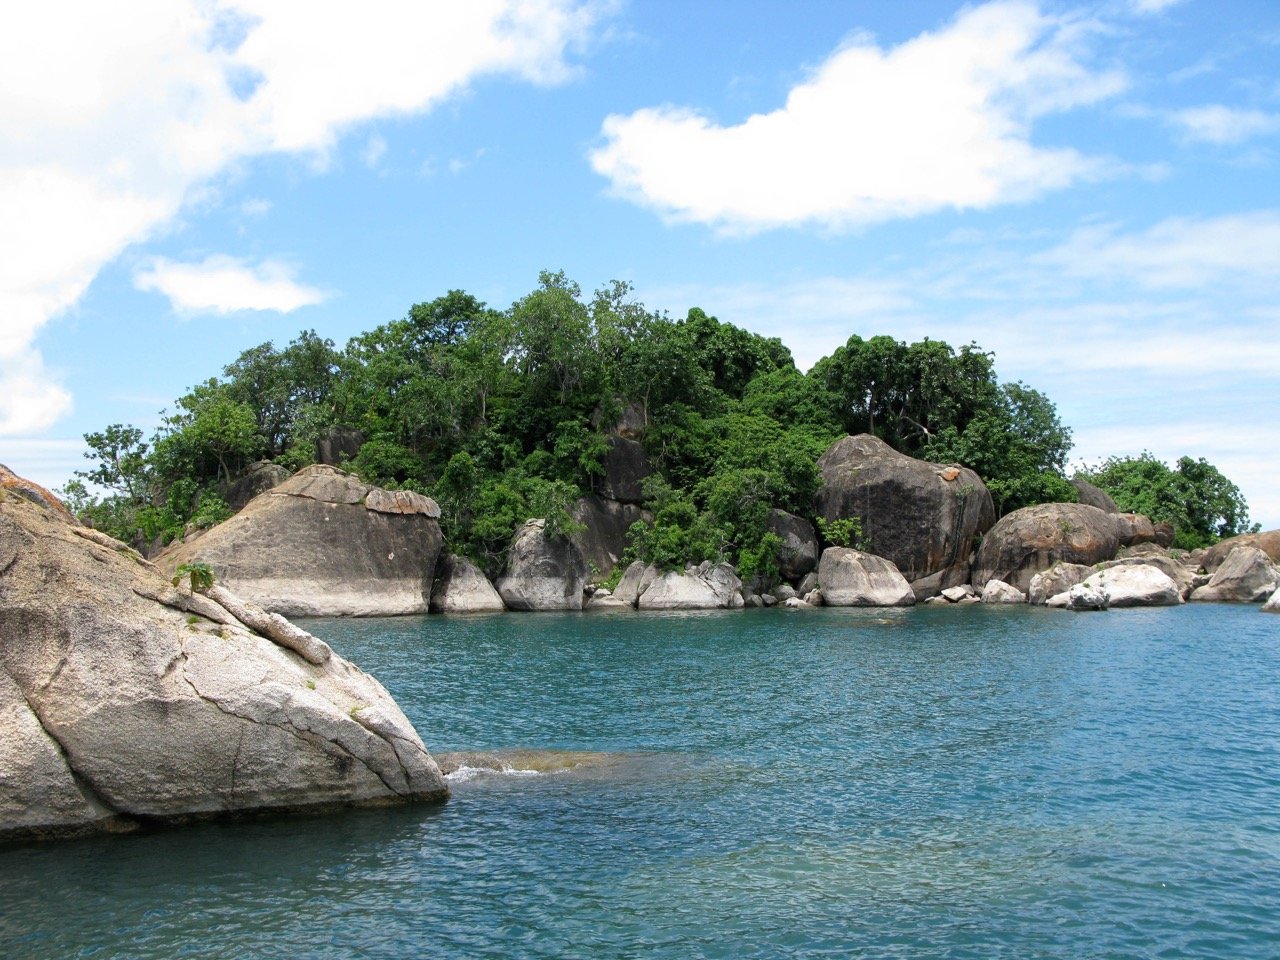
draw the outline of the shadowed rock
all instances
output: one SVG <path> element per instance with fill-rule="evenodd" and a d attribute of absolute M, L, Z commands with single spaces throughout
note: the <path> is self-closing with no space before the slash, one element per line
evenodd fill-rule
<path fill-rule="evenodd" d="M 1263 602 L 1280 586 L 1280 569 L 1265 552 L 1258 548 L 1247 544 L 1236 546 L 1214 572 L 1208 584 L 1194 590 L 1189 598 L 1194 601 Z"/>
<path fill-rule="evenodd" d="M 582 554 L 569 538 L 562 536 L 547 536 L 543 519 L 533 519 L 526 522 L 514 535 L 505 573 L 494 585 L 508 609 L 520 611 L 557 611 L 582 609 L 587 567 Z"/>
<path fill-rule="evenodd" d="M 434 581 L 430 603 L 430 612 L 435 613 L 455 614 L 500 612 L 506 609 L 500 595 L 477 566 L 465 558 L 449 554 L 440 561 Z"/>

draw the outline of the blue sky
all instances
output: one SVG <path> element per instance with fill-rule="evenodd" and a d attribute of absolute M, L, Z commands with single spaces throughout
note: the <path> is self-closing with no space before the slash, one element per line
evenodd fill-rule
<path fill-rule="evenodd" d="M 337 343 L 456 287 L 503 308 L 535 286 L 539 269 L 562 269 L 589 291 L 613 278 L 631 281 L 645 304 L 680 317 L 692 306 L 786 342 L 804 368 L 855 334 L 979 344 L 995 353 L 998 375 L 1045 391 L 1076 435 L 1072 463 L 1149 450 L 1167 460 L 1204 456 L 1239 484 L 1264 528 L 1280 527 L 1280 177 L 1280 3 L 1191 0 L 821 2 L 514 0 L 459 4 L 132 0 L 127 3 L 9 4 L 0 23 L 0 462 L 52 488 L 83 466 L 81 434 L 117 421 L 154 429 L 163 407 L 253 345 L 313 329 Z"/>

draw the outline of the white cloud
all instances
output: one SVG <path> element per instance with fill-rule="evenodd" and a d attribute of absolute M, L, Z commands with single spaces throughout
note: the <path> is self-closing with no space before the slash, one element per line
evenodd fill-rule
<path fill-rule="evenodd" d="M 376 169 L 388 151 L 388 143 L 381 135 L 375 134 L 370 136 L 360 155 L 362 163 L 370 169 Z"/>
<path fill-rule="evenodd" d="M 1160 13 L 1174 6 L 1183 0 L 1131 0 L 1131 6 L 1136 13 L 1143 14 L 1155 14 Z"/>
<path fill-rule="evenodd" d="M 1040 262 L 1060 269 L 1070 276 L 1136 283 L 1147 288 L 1192 290 L 1219 283 L 1262 285 L 1275 290 L 1280 284 L 1280 211 L 1272 210 L 1207 218 L 1170 218 L 1142 232 L 1123 234 L 1114 226 L 1096 226 L 1078 230 L 1066 243 L 1037 257 Z"/>
<path fill-rule="evenodd" d="M 278 262 L 266 261 L 252 266 L 241 260 L 221 255 L 213 255 L 198 263 L 177 263 L 164 258 L 156 258 L 134 273 L 134 284 L 139 290 L 160 292 L 169 298 L 175 310 L 185 313 L 226 313 L 247 310 L 288 312 L 326 300 L 323 291 L 297 283 L 290 268 Z"/>
<path fill-rule="evenodd" d="M 35 350 L 27 349 L 0 356 L 0 435 L 36 433 L 47 428 L 72 409 L 72 397 L 44 367 L 41 355 Z"/>
<path fill-rule="evenodd" d="M 240 211 L 243 216 L 250 217 L 259 217 L 264 216 L 272 210 L 273 206 L 272 202 L 268 199 L 264 198 L 248 198 L 241 203 L 240 207 Z"/>
<path fill-rule="evenodd" d="M 841 47 L 804 83 L 792 89 L 783 108 L 727 127 L 692 109 L 665 105 L 608 117 L 602 127 L 604 143 L 591 153 L 591 163 L 620 196 L 657 209 L 673 220 L 713 224 L 725 231 L 748 231 L 808 223 L 839 229 L 945 209 L 981 208 L 1026 199 L 1102 173 L 1108 164 L 1066 148 L 1036 148 L 1029 139 L 1036 118 L 1097 101 L 1122 89 L 1125 80 L 1117 72 L 1093 72 L 1083 62 L 1082 40 L 1087 25 L 1051 19 L 1023 0 L 1001 0 L 962 12 L 952 24 L 885 51 L 863 36 Z"/>
<path fill-rule="evenodd" d="M 66 408 L 32 350 L 37 331 L 53 316 L 76 303 L 100 269 L 127 248 L 161 230 L 207 183 L 238 160 L 272 151 L 325 153 L 350 127 L 373 118 L 427 111 L 483 75 L 505 74 L 538 84 L 555 83 L 572 73 L 564 58 L 568 47 L 584 39 L 599 12 L 592 0 L 474 0 L 465 4 L 427 4 L 411 0 L 376 0 L 356 6 L 332 0 L 131 0 L 126 4 L 48 0 L 6 5 L 0 13 L 0 268 L 0 397 L 35 390 L 47 411 Z M 0 430 L 34 429 L 46 421 L 8 399 Z"/>
<path fill-rule="evenodd" d="M 1200 107 L 1189 108 L 1173 113 L 1169 119 L 1182 130 L 1185 140 L 1223 145 L 1239 143 L 1256 136 L 1263 136 L 1280 132 L 1280 114 L 1268 113 L 1257 110 L 1232 108 L 1221 105 L 1208 105 Z"/>
<path fill-rule="evenodd" d="M 0 441 L 0 462 L 19 475 L 54 491 L 70 479 L 76 470 L 86 468 L 88 464 L 84 457 L 87 448 L 82 439 L 51 439 L 7 438 Z"/>

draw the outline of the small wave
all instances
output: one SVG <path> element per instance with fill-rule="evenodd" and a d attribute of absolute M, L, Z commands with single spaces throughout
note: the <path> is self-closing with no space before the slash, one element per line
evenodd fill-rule
<path fill-rule="evenodd" d="M 479 776 L 538 777 L 548 775 L 543 771 L 506 767 L 484 766 L 475 767 L 462 765 L 445 774 L 445 780 L 454 783 L 465 783 Z"/>

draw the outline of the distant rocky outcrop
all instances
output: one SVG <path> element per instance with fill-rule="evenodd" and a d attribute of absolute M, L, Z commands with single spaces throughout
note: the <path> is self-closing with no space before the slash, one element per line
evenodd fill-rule
<path fill-rule="evenodd" d="M 58 505 L 27 495 L 28 485 L 0 484 L 0 838 L 77 834 L 250 811 L 303 809 L 448 797 L 446 782 L 412 727 L 382 685 L 291 624 L 244 603 L 216 583 L 203 594 L 174 584 L 124 544 L 77 524 Z"/>
<path fill-rule="evenodd" d="M 730 564 L 714 564 L 709 561 L 682 571 L 670 571 L 657 574 L 638 598 L 637 606 L 642 610 L 735 609 L 743 607 L 742 583 Z"/>
<path fill-rule="evenodd" d="M 1212 573 L 1222 564 L 1233 550 L 1239 546 L 1249 546 L 1262 550 L 1274 563 L 1280 563 L 1280 529 L 1254 533 L 1247 533 L 1223 540 L 1209 548 L 1202 558 L 1201 563 L 1207 572 Z"/>
<path fill-rule="evenodd" d="M 494 585 L 508 609 L 520 611 L 550 611 L 581 610 L 583 606 L 583 592 L 588 571 L 582 553 L 568 537 L 547 535 L 545 519 L 533 519 L 526 522 L 515 534 L 509 551 L 506 571 Z"/>
<path fill-rule="evenodd" d="M 506 609 L 501 596 L 477 566 L 465 558 L 454 555 L 448 555 L 441 558 L 437 567 L 431 594 L 429 608 L 431 613 L 455 614 L 500 612 Z"/>
<path fill-rule="evenodd" d="M 877 438 L 866 434 L 842 438 L 830 447 L 817 462 L 823 482 L 815 498 L 815 513 L 829 520 L 858 517 L 870 552 L 889 560 L 911 584 L 919 597 L 969 580 L 969 563 L 976 536 L 985 533 L 995 521 L 993 501 L 979 475 L 964 467 L 935 465 L 897 452 Z"/>
<path fill-rule="evenodd" d="M 627 545 L 627 533 L 632 523 L 652 516 L 638 505 L 605 498 L 597 494 L 589 494 L 576 501 L 569 510 L 570 516 L 582 528 L 568 535 L 587 562 L 590 576 L 604 580 L 612 573 Z"/>
<path fill-rule="evenodd" d="M 908 606 L 915 604 L 915 596 L 909 584 L 892 562 L 882 557 L 843 547 L 828 547 L 820 558 L 818 574 L 823 602 L 829 606 Z"/>
<path fill-rule="evenodd" d="M 1119 513 L 1119 508 L 1111 496 L 1101 489 L 1085 480 L 1078 478 L 1074 478 L 1070 482 L 1077 492 L 1078 502 L 1098 508 L 1107 513 Z"/>
<path fill-rule="evenodd" d="M 319 464 L 339 467 L 356 458 L 366 439 L 360 430 L 347 427 L 335 426 L 330 428 L 316 440 L 316 459 Z"/>
<path fill-rule="evenodd" d="M 332 466 L 306 466 L 284 483 L 254 499 L 237 515 L 190 542 L 171 547 L 156 561 L 170 573 L 183 563 L 205 561 L 231 590 L 267 609 L 288 616 L 382 616 L 424 613 L 428 610 L 435 565 L 442 543 L 438 507 L 432 499 L 409 491 L 384 491 Z"/>
<path fill-rule="evenodd" d="M 1114 516 L 1095 507 L 1078 504 L 1044 504 L 1022 508 L 1004 516 L 984 537 L 974 565 L 972 584 L 979 588 L 992 579 L 999 579 L 1027 592 L 1035 575 L 1063 562 L 1089 566 L 1115 557 L 1119 546 L 1119 528 Z"/>
<path fill-rule="evenodd" d="M 812 524 L 804 518 L 779 510 L 770 510 L 767 522 L 768 532 L 775 534 L 781 541 L 778 553 L 779 573 L 783 580 L 796 582 L 816 568 L 819 557 L 819 540 Z"/>
<path fill-rule="evenodd" d="M 1194 601 L 1209 601 L 1259 603 L 1266 601 L 1275 590 L 1280 587 L 1280 568 L 1261 548 L 1244 544 L 1236 546 L 1214 572 L 1207 585 L 1196 588 L 1189 598 Z"/>

